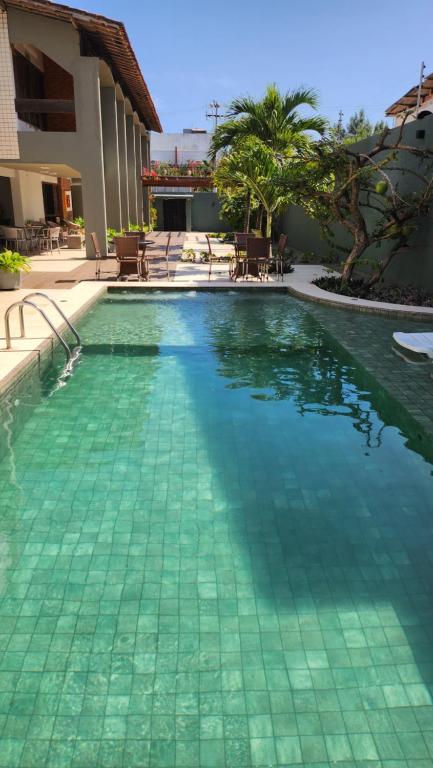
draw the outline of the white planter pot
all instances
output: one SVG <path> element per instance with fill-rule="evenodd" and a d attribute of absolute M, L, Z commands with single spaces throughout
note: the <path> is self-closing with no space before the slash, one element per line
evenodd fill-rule
<path fill-rule="evenodd" d="M 15 273 L 11 272 L 7 272 L 1 269 L 0 270 L 0 290 L 15 290 L 21 287 L 21 272 Z"/>

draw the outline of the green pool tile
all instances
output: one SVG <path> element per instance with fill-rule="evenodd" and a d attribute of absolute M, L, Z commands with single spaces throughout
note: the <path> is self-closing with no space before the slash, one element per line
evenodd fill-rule
<path fill-rule="evenodd" d="M 50 742 L 41 740 L 39 741 L 32 741 L 28 740 L 23 749 L 20 760 L 21 764 L 27 768 L 40 768 L 41 765 L 45 765 L 50 749 Z M 92 758 L 93 760 L 98 751 L 94 749 Z"/>
<path fill-rule="evenodd" d="M 349 740 L 346 736 L 341 734 L 339 735 L 325 735 L 325 741 L 329 759 L 333 763 L 346 760 L 352 760 L 353 756 Z"/>
<path fill-rule="evenodd" d="M 250 739 L 251 765 L 255 768 L 259 768 L 275 764 L 277 759 L 274 741 L 272 738 L 256 738 Z"/>
<path fill-rule="evenodd" d="M 422 734 L 406 732 L 407 733 L 398 733 L 398 739 L 404 756 L 408 759 L 425 759 L 429 758 L 429 753 Z"/>
<path fill-rule="evenodd" d="M 200 764 L 200 743 L 198 740 L 194 741 L 190 740 L 188 741 L 176 740 L 175 764 L 177 768 L 198 768 Z"/>
<path fill-rule="evenodd" d="M 198 716 L 190 715 L 182 715 L 176 717 L 174 722 L 172 718 L 166 718 L 160 721 L 159 732 L 159 738 L 172 738 L 175 732 L 176 738 L 185 739 L 197 739 L 199 735 L 200 723 Z"/>
<path fill-rule="evenodd" d="M 310 763 L 327 762 L 327 752 L 324 738 L 320 735 L 300 735 L 300 741 L 303 764 L 307 764 Z"/>
<path fill-rule="evenodd" d="M 48 371 L 42 386 L 20 393 L 27 404 L 12 444 L 20 491 L 10 482 L 10 452 L 0 450 L 0 531 L 14 553 L 0 604 L 0 730 L 13 761 L 19 766 L 86 766 L 89 754 L 96 768 L 194 767 L 243 768 L 297 763 L 308 768 L 328 768 L 333 760 L 343 768 L 425 768 L 431 763 L 433 669 L 431 587 L 428 508 L 432 489 L 429 438 L 420 439 L 401 411 L 346 350 L 382 375 L 388 369 L 401 383 L 404 367 L 388 350 L 394 322 L 386 318 L 350 315 L 270 293 L 265 298 L 252 294 L 122 294 L 105 299 L 81 324 L 85 343 L 83 360 L 65 387 L 48 397 L 57 368 Z M 417 387 L 417 398 L 429 397 L 430 387 Z"/>
<path fill-rule="evenodd" d="M 391 733 L 379 733 L 374 735 L 374 739 L 379 758 L 382 760 L 404 760 L 404 754 L 399 741 L 397 734 Z"/>
<path fill-rule="evenodd" d="M 280 736 L 275 738 L 275 744 L 278 764 L 280 765 L 300 763 L 302 759 L 301 745 L 299 737 L 293 736 Z"/>
<path fill-rule="evenodd" d="M 200 764 L 201 768 L 219 768 L 224 765 L 225 760 L 224 751 L 224 741 L 221 739 L 211 739 L 209 740 L 204 740 L 200 742 Z"/>
<path fill-rule="evenodd" d="M 150 757 L 150 763 L 149 761 L 150 768 L 173 768 L 175 765 L 175 740 L 154 740 L 151 742 Z"/>
<path fill-rule="evenodd" d="M 223 739 L 223 720 L 222 716 L 214 715 L 202 715 L 200 718 L 200 739 Z M 225 718 L 228 720 L 231 718 Z"/>
<path fill-rule="evenodd" d="M 375 744 L 375 743 L 371 735 L 367 733 L 349 733 L 349 738 L 354 758 L 357 760 L 378 760 L 379 758 Z"/>
<path fill-rule="evenodd" d="M 224 744 L 225 746 L 225 756 L 226 766 L 230 766 L 230 768 L 250 768 L 251 764 L 249 741 L 246 739 L 226 739 Z"/>

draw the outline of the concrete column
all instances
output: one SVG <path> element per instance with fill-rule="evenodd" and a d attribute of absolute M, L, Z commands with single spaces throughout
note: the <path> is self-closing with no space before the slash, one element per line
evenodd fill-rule
<path fill-rule="evenodd" d="M 10 179 L 13 210 L 13 222 L 15 226 L 22 226 L 25 224 L 24 215 L 24 209 L 23 204 L 21 182 L 20 175 L 20 171 L 16 170 Z"/>
<path fill-rule="evenodd" d="M 117 107 L 117 120 L 118 140 L 119 162 L 120 200 L 121 198 L 121 224 L 125 229 L 128 225 L 129 215 L 129 205 L 128 182 L 127 163 L 126 140 L 125 105 L 123 99 L 118 99 L 116 103 Z"/>
<path fill-rule="evenodd" d="M 122 226 L 120 182 L 120 174 L 118 142 L 117 113 L 115 87 L 101 87 L 101 103 L 102 125 L 105 189 L 106 211 L 108 226 L 120 230 Z"/>
<path fill-rule="evenodd" d="M 79 60 L 74 74 L 76 83 L 76 96 L 75 100 L 76 108 L 77 130 L 82 135 L 83 139 L 79 149 L 79 169 L 81 173 L 83 201 L 83 210 L 86 232 L 86 249 L 88 258 L 93 256 L 93 250 L 90 233 L 96 232 L 103 256 L 107 253 L 105 191 L 100 91 L 99 70 L 99 60 L 91 57 L 84 57 Z"/>
<path fill-rule="evenodd" d="M 143 220 L 143 207 L 142 184 L 142 165 L 141 142 L 141 137 L 140 124 L 136 123 L 134 127 L 135 133 L 135 147 L 136 169 L 136 182 L 137 204 L 137 215 L 138 223 L 141 224 Z"/>
<path fill-rule="evenodd" d="M 147 132 L 145 135 L 141 135 L 141 144 L 142 166 L 150 170 L 150 144 Z M 142 186 L 143 215 L 144 223 L 150 226 L 150 188 L 148 187 Z"/>
<path fill-rule="evenodd" d="M 133 115 L 129 115 L 127 114 L 125 118 L 126 122 L 126 134 L 127 156 L 128 186 L 129 208 L 129 221 L 133 224 L 137 224 L 137 196 L 136 173 L 135 144 L 135 135 L 133 119 Z"/>
<path fill-rule="evenodd" d="M 192 200 L 191 198 L 187 198 L 185 202 L 186 202 L 186 230 L 187 232 L 191 232 L 192 228 Z"/>

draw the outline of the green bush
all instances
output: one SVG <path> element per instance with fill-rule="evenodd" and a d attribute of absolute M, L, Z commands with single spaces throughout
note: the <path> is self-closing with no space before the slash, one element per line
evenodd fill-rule
<path fill-rule="evenodd" d="M 31 268 L 30 265 L 29 260 L 20 253 L 7 249 L 0 253 L 0 270 L 10 273 L 19 273 L 20 271 L 29 272 Z"/>
<path fill-rule="evenodd" d="M 110 227 L 108 227 L 106 231 L 107 240 L 110 242 L 114 240 L 115 236 L 116 237 L 122 236 L 122 232 Z"/>

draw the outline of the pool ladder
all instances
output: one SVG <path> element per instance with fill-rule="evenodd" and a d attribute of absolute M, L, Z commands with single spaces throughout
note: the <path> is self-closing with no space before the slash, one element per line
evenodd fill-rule
<path fill-rule="evenodd" d="M 78 333 L 63 311 L 55 301 L 50 296 L 43 292 L 37 291 L 29 294 L 24 298 L 10 305 L 6 311 L 5 316 L 5 327 L 6 349 L 12 349 L 10 326 L 10 317 L 11 313 L 15 307 L 19 307 L 20 337 L 25 339 L 24 306 L 29 306 L 38 311 L 47 323 L 55 336 L 65 351 L 68 367 L 74 362 L 81 347 L 81 341 Z M 47 299 L 60 315 L 69 329 L 75 337 L 77 344 L 77 348 L 73 351 L 47 315 L 41 307 L 30 299 L 38 296 Z"/>

